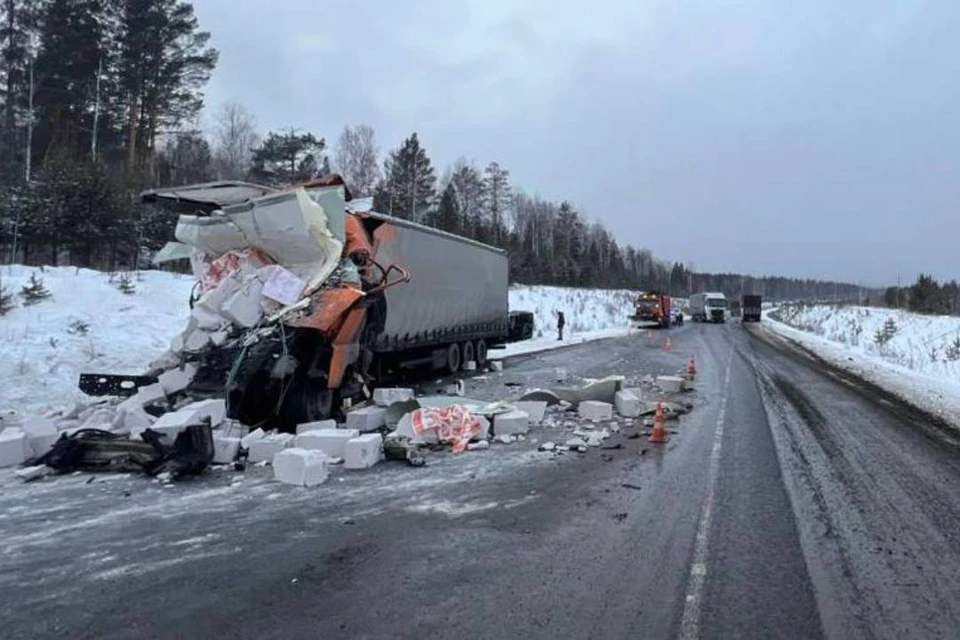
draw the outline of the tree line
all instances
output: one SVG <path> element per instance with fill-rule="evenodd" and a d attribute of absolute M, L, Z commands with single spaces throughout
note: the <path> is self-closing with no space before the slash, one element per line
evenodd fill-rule
<path fill-rule="evenodd" d="M 960 286 L 955 279 L 941 284 L 931 275 L 921 273 L 913 285 L 906 287 L 888 287 L 884 293 L 884 301 L 887 306 L 893 308 L 903 308 L 917 313 L 941 315 L 960 315 Z"/>
<path fill-rule="evenodd" d="M 854 285 L 821 281 L 695 272 L 692 266 L 657 259 L 649 249 L 628 246 L 571 202 L 546 200 L 511 183 L 509 170 L 494 160 L 483 165 L 461 159 L 439 173 L 415 132 L 381 160 L 374 130 L 365 124 L 344 127 L 332 146 L 320 133 L 291 128 L 260 134 L 254 117 L 239 103 L 223 104 L 205 130 L 201 123 L 205 86 L 218 61 L 218 52 L 209 46 L 210 34 L 201 29 L 191 3 L 180 0 L 0 0 L 0 249 L 3 261 L 33 264 L 72 264 L 112 270 L 133 265 L 173 237 L 175 218 L 137 203 L 137 193 L 146 188 L 236 178 L 279 186 L 301 182 L 335 170 L 343 175 L 353 196 L 372 197 L 377 210 L 507 249 L 512 282 L 583 287 L 658 289 L 680 296 L 707 290 L 729 294 L 760 293 L 770 299 L 855 298 L 863 293 Z"/>

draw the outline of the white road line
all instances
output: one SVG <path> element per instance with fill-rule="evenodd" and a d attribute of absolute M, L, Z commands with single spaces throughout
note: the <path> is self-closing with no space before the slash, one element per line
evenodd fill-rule
<path fill-rule="evenodd" d="M 732 353 L 726 368 L 721 400 L 710 458 L 707 495 L 702 510 L 697 530 L 693 560 L 690 570 L 686 599 L 683 612 L 679 637 L 683 640 L 694 640 L 700 637 L 700 625 L 701 607 L 707 570 L 708 539 L 714 505 L 726 410 L 731 368 L 733 359 Z"/>

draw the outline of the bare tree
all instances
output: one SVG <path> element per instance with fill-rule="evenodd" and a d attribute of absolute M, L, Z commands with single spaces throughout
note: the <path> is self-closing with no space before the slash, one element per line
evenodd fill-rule
<path fill-rule="evenodd" d="M 377 158 L 378 154 L 373 127 L 361 124 L 354 127 L 345 126 L 338 140 L 335 148 L 334 159 L 336 170 L 342 174 L 353 196 L 358 197 L 364 197 L 372 195 L 375 187 L 380 178 L 380 171 Z"/>
<path fill-rule="evenodd" d="M 220 179 L 244 179 L 251 169 L 253 150 L 260 145 L 260 137 L 256 130 L 256 120 L 243 105 L 235 102 L 228 102 L 222 106 L 217 116 L 217 122 L 214 134 L 216 173 Z"/>

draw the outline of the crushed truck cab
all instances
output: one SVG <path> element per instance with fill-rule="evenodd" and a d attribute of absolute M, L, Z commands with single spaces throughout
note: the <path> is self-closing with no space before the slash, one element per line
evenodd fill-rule
<path fill-rule="evenodd" d="M 353 199 L 339 175 L 282 190 L 246 183 L 222 182 L 144 192 L 141 200 L 179 213 L 175 243 L 169 243 L 159 254 L 177 260 L 188 256 L 197 281 L 188 325 L 150 372 L 154 374 L 192 361 L 198 368 L 187 392 L 196 396 L 225 396 L 228 416 L 249 425 L 293 431 L 297 424 L 324 419 L 339 413 L 345 401 L 360 398 L 385 375 L 420 364 L 456 372 L 468 361 L 484 365 L 488 348 L 504 343 L 508 334 L 506 253 L 496 248 L 373 211 L 369 199 Z"/>

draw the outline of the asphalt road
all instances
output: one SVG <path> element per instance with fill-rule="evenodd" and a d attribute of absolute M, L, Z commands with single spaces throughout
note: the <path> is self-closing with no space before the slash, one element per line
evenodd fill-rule
<path fill-rule="evenodd" d="M 521 388 L 549 385 L 558 367 L 582 377 L 674 373 L 695 352 L 698 370 L 693 412 L 682 417 L 667 445 L 649 445 L 632 424 L 606 443 L 623 447 L 560 455 L 536 452 L 537 441 L 564 441 L 569 430 L 540 428 L 523 443 L 455 456 L 437 454 L 423 470 L 385 463 L 366 473 L 341 473 L 321 488 L 297 489 L 270 482 L 268 470 L 216 471 L 200 481 L 164 486 L 141 478 L 68 476 L 22 486 L 0 476 L 0 609 L 5 637 L 496 638 L 818 638 L 954 638 L 960 626 L 960 456 L 950 434 L 918 412 L 830 369 L 758 327 L 697 325 L 578 346 L 511 361 L 504 374 L 471 381 L 469 395 L 486 399 L 516 396 Z M 674 352 L 661 349 L 669 334 Z"/>

